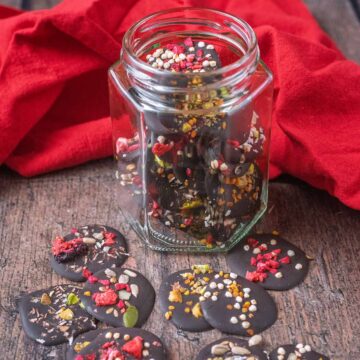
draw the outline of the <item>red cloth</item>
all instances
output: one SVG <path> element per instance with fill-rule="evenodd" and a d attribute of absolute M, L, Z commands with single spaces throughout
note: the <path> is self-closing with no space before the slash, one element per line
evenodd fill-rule
<path fill-rule="evenodd" d="M 112 153 L 110 121 L 108 117 L 107 68 L 118 58 L 123 34 L 133 22 L 154 11 L 177 6 L 201 6 L 218 8 L 243 18 L 254 27 L 258 36 L 262 57 L 275 74 L 275 98 L 271 152 L 271 177 L 284 172 L 297 177 L 318 188 L 325 189 L 349 206 L 360 210 L 360 67 L 345 58 L 319 26 L 300 0 L 165 0 L 161 1 L 141 0 L 66 0 L 54 9 L 22 13 L 0 6 L 0 161 L 24 176 L 30 176 L 78 164 L 89 160 L 107 156 Z"/>

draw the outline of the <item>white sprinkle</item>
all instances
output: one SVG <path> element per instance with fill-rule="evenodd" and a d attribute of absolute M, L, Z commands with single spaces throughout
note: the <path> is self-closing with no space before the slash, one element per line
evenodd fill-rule
<path fill-rule="evenodd" d="M 244 245 L 243 249 L 246 251 L 249 251 L 250 250 L 250 246 L 248 245 Z"/>
<path fill-rule="evenodd" d="M 209 61 L 208 60 L 204 60 L 202 63 L 203 67 L 208 67 L 209 65 Z"/>
<path fill-rule="evenodd" d="M 164 136 L 160 135 L 159 137 L 158 135 L 157 141 L 162 144 L 164 144 L 166 139 L 165 138 Z"/>
<path fill-rule="evenodd" d="M 213 277 L 216 279 L 218 279 L 220 277 L 219 274 L 217 274 Z"/>
<path fill-rule="evenodd" d="M 213 295 L 211 298 L 212 301 L 217 301 L 218 299 L 216 295 Z"/>
<path fill-rule="evenodd" d="M 299 352 L 302 354 L 306 353 L 306 349 L 305 348 L 301 348 L 300 347 Z"/>
<path fill-rule="evenodd" d="M 195 51 L 195 48 L 194 47 L 190 47 L 187 49 L 191 52 Z"/>
<path fill-rule="evenodd" d="M 279 279 L 283 277 L 283 276 L 282 272 L 277 272 L 276 274 L 275 272 L 275 277 Z"/>
<path fill-rule="evenodd" d="M 243 292 L 246 293 L 250 293 L 251 291 L 251 289 L 249 288 L 243 288 Z"/>
<path fill-rule="evenodd" d="M 174 55 L 175 54 L 171 51 L 168 51 L 167 56 L 168 59 L 172 59 Z"/>
<path fill-rule="evenodd" d="M 299 349 L 303 348 L 305 346 L 301 343 L 300 343 L 296 345 L 296 348 Z"/>
<path fill-rule="evenodd" d="M 158 67 L 158 66 L 157 62 L 153 62 L 152 64 L 152 68 L 153 66 L 154 68 Z"/>
<path fill-rule="evenodd" d="M 202 302 L 206 300 L 207 299 L 203 296 L 200 296 L 199 299 L 200 302 Z"/>
<path fill-rule="evenodd" d="M 148 60 L 149 62 L 153 62 L 155 60 L 154 57 L 150 56 Z"/>
<path fill-rule="evenodd" d="M 204 48 L 205 44 L 203 41 L 199 41 L 201 42 L 198 42 L 198 47 L 202 48 L 203 46 Z"/>
<path fill-rule="evenodd" d="M 256 305 L 257 303 L 258 302 L 254 299 L 253 298 L 250 302 L 252 303 L 250 304 Z"/>
<path fill-rule="evenodd" d="M 230 322 L 233 324 L 237 324 L 238 323 L 238 319 L 235 317 L 231 317 Z"/>
<path fill-rule="evenodd" d="M 174 59 L 170 59 L 168 62 L 169 64 L 173 64 L 175 62 Z"/>
<path fill-rule="evenodd" d="M 295 254 L 296 253 L 292 250 L 288 250 L 287 254 L 288 256 L 293 257 Z"/>
<path fill-rule="evenodd" d="M 108 277 L 112 277 L 116 276 L 116 273 L 112 270 L 108 268 L 106 270 L 105 268 L 105 273 Z"/>
<path fill-rule="evenodd" d="M 285 349 L 281 347 L 279 347 L 277 351 L 278 354 L 281 355 L 285 355 L 286 353 Z"/>
<path fill-rule="evenodd" d="M 268 249 L 268 248 L 267 244 L 263 243 L 264 244 L 259 245 L 266 250 Z"/>
<path fill-rule="evenodd" d="M 261 335 L 257 335 L 259 334 L 253 336 L 248 340 L 248 344 L 251 348 L 251 346 L 255 346 L 261 344 L 263 339 L 262 339 Z"/>
<path fill-rule="evenodd" d="M 186 55 L 182 53 L 180 54 L 179 55 L 180 60 L 185 60 L 186 59 Z"/>
<path fill-rule="evenodd" d="M 230 272 L 230 278 L 235 279 L 237 279 L 238 275 L 234 273 Z"/>
<path fill-rule="evenodd" d="M 238 296 L 234 299 L 237 300 L 235 301 L 239 303 L 243 301 L 242 297 Z"/>
<path fill-rule="evenodd" d="M 210 288 L 213 289 L 217 288 L 217 286 L 216 282 L 211 282 L 209 285 Z"/>
<path fill-rule="evenodd" d="M 214 46 L 210 44 L 206 46 L 206 50 L 207 49 L 211 50 L 214 49 Z"/>
<path fill-rule="evenodd" d="M 166 64 L 165 62 L 163 66 L 165 70 L 166 69 L 170 68 L 170 66 L 171 66 L 169 62 L 166 62 Z"/>
<path fill-rule="evenodd" d="M 278 355 L 277 358 L 277 360 L 284 360 L 284 358 L 285 360 L 284 355 Z"/>
<path fill-rule="evenodd" d="M 209 298 L 211 296 L 211 292 L 208 291 L 204 293 L 204 297 L 207 298 Z"/>
<path fill-rule="evenodd" d="M 249 311 L 252 312 L 258 311 L 257 310 L 257 309 L 256 305 L 252 305 L 249 307 Z"/>
<path fill-rule="evenodd" d="M 261 252 L 260 249 L 256 247 L 255 249 L 254 247 L 253 254 L 255 254 L 255 255 L 260 253 Z"/>
<path fill-rule="evenodd" d="M 244 298 L 249 298 L 251 296 L 247 293 L 245 293 L 244 296 Z"/>
<path fill-rule="evenodd" d="M 229 297 L 228 298 L 232 297 L 232 296 L 231 292 L 227 291 L 225 294 L 225 297 Z"/>
<path fill-rule="evenodd" d="M 240 309 L 241 307 L 241 305 L 237 302 L 233 305 L 235 309 Z"/>
<path fill-rule="evenodd" d="M 219 290 L 225 289 L 224 288 L 224 284 L 223 283 L 219 283 L 217 286 Z"/>
<path fill-rule="evenodd" d="M 163 65 L 164 64 L 162 60 L 158 59 L 160 60 L 156 63 L 158 63 L 158 67 L 161 68 Z"/>
<path fill-rule="evenodd" d="M 111 339 L 112 337 L 112 333 L 111 332 L 107 332 L 105 335 L 106 340 L 107 339 Z"/>
<path fill-rule="evenodd" d="M 217 64 L 216 61 L 210 61 L 209 63 L 211 67 L 216 67 Z"/>
<path fill-rule="evenodd" d="M 248 329 L 249 328 L 251 324 L 247 321 L 243 321 L 242 323 L 242 327 L 245 329 Z"/>
<path fill-rule="evenodd" d="M 310 346 L 311 345 L 305 345 L 304 347 L 307 352 L 310 352 L 312 350 Z"/>
<path fill-rule="evenodd" d="M 146 57 L 146 60 L 149 60 L 151 56 L 149 53 Z"/>
<path fill-rule="evenodd" d="M 167 59 L 167 54 L 165 53 L 164 52 L 161 56 L 162 61 L 163 60 Z"/>
<path fill-rule="evenodd" d="M 295 265 L 295 269 L 297 270 L 301 270 L 303 267 L 303 265 L 299 263 Z"/>
<path fill-rule="evenodd" d="M 245 314 L 241 314 L 239 317 L 239 319 L 243 321 L 246 320 L 246 315 Z"/>
<path fill-rule="evenodd" d="M 219 167 L 218 160 L 212 160 L 210 163 L 211 168 L 216 169 Z"/>
<path fill-rule="evenodd" d="M 130 287 L 131 290 L 131 294 L 135 297 L 137 297 L 139 293 L 139 289 L 138 285 L 134 284 L 131 284 Z"/>
<path fill-rule="evenodd" d="M 223 282 L 224 284 L 228 285 L 232 284 L 232 280 L 228 279 L 224 279 Z"/>
<path fill-rule="evenodd" d="M 131 277 L 135 277 L 133 278 L 137 277 L 137 274 L 134 272 L 130 270 L 126 269 L 122 272 L 125 274 Z"/>
<path fill-rule="evenodd" d="M 272 245 L 276 245 L 277 244 L 277 240 L 273 239 L 271 239 L 270 244 Z"/>

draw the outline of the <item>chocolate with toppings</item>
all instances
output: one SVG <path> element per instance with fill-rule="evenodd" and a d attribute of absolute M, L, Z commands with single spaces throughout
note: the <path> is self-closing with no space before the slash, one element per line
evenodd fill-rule
<path fill-rule="evenodd" d="M 56 345 L 65 342 L 70 341 L 79 334 L 90 330 L 96 328 L 94 319 L 84 309 L 80 299 L 81 287 L 73 285 L 58 285 L 47 289 L 36 291 L 22 297 L 19 306 L 19 311 L 24 331 L 30 338 L 43 345 Z"/>
<path fill-rule="evenodd" d="M 70 280 L 79 282 L 84 281 L 91 275 L 103 268 L 121 266 L 127 258 L 125 237 L 118 231 L 108 226 L 100 225 L 88 225 L 74 229 L 70 233 L 64 237 L 57 236 L 53 243 L 50 259 L 50 264 L 55 271 L 62 276 Z"/>
<path fill-rule="evenodd" d="M 138 327 L 143 325 L 152 311 L 155 299 L 155 292 L 149 281 L 140 273 L 132 269 L 123 268 L 119 269 L 113 268 L 107 268 L 96 273 L 88 278 L 80 297 L 87 311 L 99 320 L 113 326 Z"/>
<path fill-rule="evenodd" d="M 278 347 L 272 351 L 269 355 L 269 360 L 331 360 L 326 356 L 320 354 L 313 350 L 312 350 L 311 346 L 300 343 L 295 345 L 288 344 L 290 345 L 283 345 Z"/>
<path fill-rule="evenodd" d="M 227 262 L 231 270 L 241 276 L 243 276 L 250 281 L 255 282 L 267 289 L 276 290 L 287 290 L 297 285 L 303 281 L 307 274 L 309 266 L 309 261 L 304 252 L 284 239 L 275 234 L 252 234 L 226 255 Z"/>
<path fill-rule="evenodd" d="M 213 280 L 206 286 L 205 291 L 199 299 L 202 311 L 206 320 L 215 328 L 225 333 L 246 336 L 250 336 L 260 333 L 269 327 L 276 321 L 277 315 L 277 311 L 276 306 L 271 296 L 261 287 L 245 279 L 238 276 L 234 273 L 228 273 L 221 271 L 214 275 Z"/>
<path fill-rule="evenodd" d="M 73 345 L 68 350 L 66 356 L 66 360 L 86 360 L 90 359 L 107 360 L 113 359 L 130 360 L 163 360 L 167 359 L 166 350 L 161 340 L 156 336 L 150 332 L 141 329 L 120 327 L 118 328 L 109 328 L 94 332 L 84 334 L 75 339 Z"/>
<path fill-rule="evenodd" d="M 212 268 L 208 265 L 194 265 L 191 269 L 187 269 L 171 274 L 164 279 L 160 287 L 159 294 L 160 308 L 163 314 L 164 318 L 172 323 L 178 328 L 187 331 L 193 331 L 193 332 L 209 330 L 213 327 L 204 319 L 200 304 L 200 298 L 205 291 L 206 285 L 211 281 L 213 274 Z"/>

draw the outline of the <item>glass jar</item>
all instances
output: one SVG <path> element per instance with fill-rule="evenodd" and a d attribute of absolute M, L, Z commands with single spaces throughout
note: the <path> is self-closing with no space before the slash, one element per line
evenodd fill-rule
<path fill-rule="evenodd" d="M 142 240 L 153 249 L 165 251 L 214 252 L 228 250 L 246 235 L 266 210 L 268 193 L 268 170 L 273 84 L 272 74 L 260 58 L 256 36 L 253 30 L 246 22 L 231 15 L 215 10 L 200 8 L 179 8 L 155 13 L 141 20 L 130 28 L 124 36 L 120 60 L 109 69 L 110 99 L 114 149 L 117 165 L 117 177 L 121 185 L 115 191 L 121 191 L 121 210 Z"/>

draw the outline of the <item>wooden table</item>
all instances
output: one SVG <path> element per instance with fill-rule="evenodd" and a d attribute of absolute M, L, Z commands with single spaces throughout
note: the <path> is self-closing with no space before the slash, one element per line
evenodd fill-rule
<path fill-rule="evenodd" d="M 94 162 L 75 168 L 31 179 L 24 179 L 5 169 L 0 169 L 0 284 L 0 359 L 63 359 L 64 346 L 49 348 L 40 346 L 27 339 L 21 328 L 16 304 L 21 294 L 67 281 L 55 274 L 49 267 L 48 256 L 51 240 L 57 234 L 64 234 L 72 226 L 96 222 L 118 227 L 127 235 L 131 256 L 127 265 L 135 267 L 147 276 L 157 290 L 164 275 L 185 268 L 192 264 L 210 262 L 215 268 L 226 268 L 224 255 L 211 256 L 171 255 L 152 252 L 142 245 L 125 221 L 119 208 L 120 199 L 116 196 L 113 163 L 110 159 Z M 272 348 L 279 344 L 300 341 L 308 343 L 319 351 L 328 355 L 334 360 L 360 360 L 360 268 L 359 264 L 360 244 L 360 213 L 347 208 L 324 192 L 313 189 L 304 184 L 288 178 L 282 178 L 270 184 L 270 200 L 269 211 L 256 229 L 268 232 L 276 228 L 287 238 L 307 251 L 314 258 L 306 282 L 292 290 L 280 293 L 272 292 L 279 309 L 279 317 L 275 325 L 263 333 L 267 348 Z M 309 6 L 324 28 L 328 30 L 344 52 L 353 59 L 360 61 L 360 27 L 349 1 L 341 0 L 306 0 Z M 164 320 L 156 303 L 155 308 L 145 327 L 161 337 L 168 346 L 170 360 L 192 360 L 201 346 L 220 337 L 220 333 L 216 330 L 199 334 L 181 333 Z"/>

